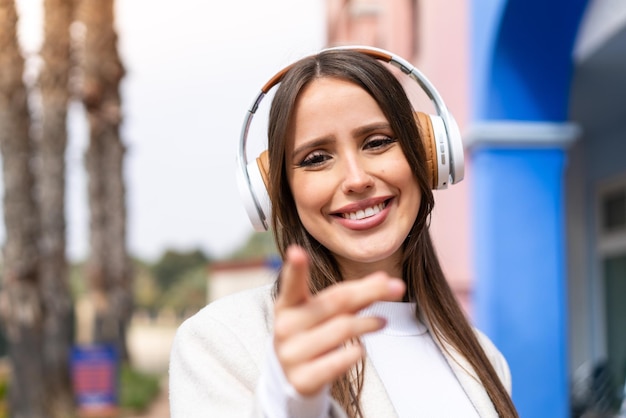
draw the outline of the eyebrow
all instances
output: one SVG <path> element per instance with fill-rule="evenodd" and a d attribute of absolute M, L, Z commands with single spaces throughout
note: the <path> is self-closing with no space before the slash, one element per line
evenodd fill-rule
<path fill-rule="evenodd" d="M 389 123 L 385 121 L 386 122 L 376 122 L 356 128 L 352 132 L 353 136 L 362 136 L 370 133 L 375 131 L 389 129 L 387 130 L 391 130 L 391 127 Z"/>
<path fill-rule="evenodd" d="M 333 138 L 327 137 L 323 137 L 309 141 L 295 149 L 292 153 L 292 158 L 294 158 L 301 153 L 307 150 L 324 146 L 335 141 Z"/>
<path fill-rule="evenodd" d="M 376 122 L 355 128 L 351 133 L 354 137 L 364 136 L 372 132 L 383 130 L 391 130 L 391 125 L 387 122 Z M 324 146 L 335 141 L 332 137 L 322 137 L 321 138 L 310 140 L 312 141 L 307 142 L 294 150 L 292 153 L 292 158 L 294 158 L 299 154 L 306 150 Z"/>

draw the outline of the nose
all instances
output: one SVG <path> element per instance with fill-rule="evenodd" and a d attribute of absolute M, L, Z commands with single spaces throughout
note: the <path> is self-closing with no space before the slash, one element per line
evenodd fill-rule
<path fill-rule="evenodd" d="M 362 161 L 358 158 L 352 158 L 346 159 L 343 165 L 345 171 L 342 186 L 342 191 L 347 194 L 350 193 L 362 193 L 374 186 L 374 178 L 369 172 L 366 166 L 366 163 Z"/>

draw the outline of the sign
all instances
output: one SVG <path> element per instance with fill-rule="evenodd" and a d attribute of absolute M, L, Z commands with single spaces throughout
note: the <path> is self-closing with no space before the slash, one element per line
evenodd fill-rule
<path fill-rule="evenodd" d="M 92 345 L 90 346 L 75 346 L 72 351 L 71 358 L 71 371 L 74 393 L 79 417 L 114 417 L 118 415 L 119 357 L 114 347 L 109 345 Z"/>

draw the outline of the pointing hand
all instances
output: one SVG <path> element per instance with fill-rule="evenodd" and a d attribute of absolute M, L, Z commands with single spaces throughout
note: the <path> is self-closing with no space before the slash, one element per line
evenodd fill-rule
<path fill-rule="evenodd" d="M 275 306 L 274 348 L 279 362 L 289 383 L 303 396 L 313 396 L 347 371 L 363 357 L 364 351 L 360 344 L 354 344 L 355 339 L 367 333 L 376 331 L 386 326 L 383 318 L 357 316 L 358 312 L 376 301 L 396 301 L 401 299 L 405 291 L 405 284 L 399 279 L 390 277 L 385 273 L 375 273 L 358 280 L 345 281 L 329 287 L 314 295 L 310 293 L 308 284 L 310 279 L 309 260 L 302 248 L 292 246 L 287 251 L 285 263 L 280 278 L 280 289 Z"/>

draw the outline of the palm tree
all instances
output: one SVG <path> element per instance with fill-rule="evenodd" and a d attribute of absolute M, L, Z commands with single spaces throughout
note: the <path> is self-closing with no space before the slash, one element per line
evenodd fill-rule
<path fill-rule="evenodd" d="M 12 379 L 10 389 L 9 400 L 12 416 L 29 417 L 48 417 L 44 404 L 45 386 L 41 378 L 44 370 L 41 352 L 44 309 L 39 288 L 40 278 L 40 263 L 38 249 L 39 216 L 34 195 L 34 175 L 32 169 L 32 152 L 33 146 L 29 132 L 30 122 L 26 88 L 22 80 L 24 61 L 19 49 L 16 33 L 17 14 L 13 0 L 0 0 L 0 94 L 0 151 L 2 155 L 4 190 L 3 202 L 6 237 L 3 254 L 4 258 L 3 285 L 0 301 L 0 312 L 4 323 L 8 345 Z"/>
<path fill-rule="evenodd" d="M 68 284 L 68 270 L 66 256 L 65 185 L 65 153 L 67 141 L 66 123 L 69 98 L 70 46 L 70 26 L 73 16 L 73 0 L 44 0 L 44 40 L 41 52 L 43 66 L 40 73 L 39 84 L 41 95 L 41 128 L 37 151 L 38 161 L 37 184 L 41 225 L 41 243 L 40 247 L 41 265 L 41 291 L 45 308 L 43 357 L 46 372 L 43 376 L 47 387 L 47 409 L 53 417 L 61 418 L 72 416 L 74 408 L 68 360 L 72 342 L 72 318 L 73 306 Z"/>
<path fill-rule="evenodd" d="M 123 162 L 125 147 L 120 138 L 121 110 L 120 83 L 124 75 L 124 69 L 117 51 L 117 35 L 114 28 L 114 0 L 81 0 L 78 10 L 78 18 L 84 25 L 85 35 L 81 57 L 82 79 L 82 100 L 88 115 L 90 135 L 85 161 L 88 174 L 88 196 L 90 212 L 90 245 L 91 251 L 88 262 L 88 272 L 96 308 L 95 342 L 115 344 L 122 358 L 127 358 L 126 343 L 126 332 L 132 309 L 131 263 L 127 253 L 126 238 L 126 221 L 125 188 L 123 173 Z"/>

